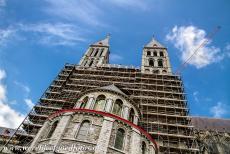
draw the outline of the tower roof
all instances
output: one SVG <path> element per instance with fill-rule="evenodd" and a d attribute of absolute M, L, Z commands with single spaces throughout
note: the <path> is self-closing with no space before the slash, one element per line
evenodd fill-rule
<path fill-rule="evenodd" d="M 160 44 L 153 36 L 151 40 L 145 47 L 153 47 L 166 48 L 161 44 Z"/>
<path fill-rule="evenodd" d="M 94 43 L 94 44 L 91 45 L 102 46 L 109 46 L 109 43 L 110 35 L 107 35 L 106 38 Z"/>

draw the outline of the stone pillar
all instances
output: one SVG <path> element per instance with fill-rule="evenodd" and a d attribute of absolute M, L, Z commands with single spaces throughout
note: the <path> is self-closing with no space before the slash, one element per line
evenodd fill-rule
<path fill-rule="evenodd" d="M 94 97 L 90 97 L 86 105 L 86 109 L 92 109 L 94 104 Z"/>
<path fill-rule="evenodd" d="M 93 53 L 94 49 L 95 48 L 89 48 L 87 52 L 87 56 L 89 56 Z"/>
<path fill-rule="evenodd" d="M 110 138 L 113 125 L 114 119 L 113 119 L 109 117 L 105 117 L 103 122 L 102 126 L 98 140 L 95 150 L 95 154 L 105 154 L 107 153 L 107 149 L 109 145 L 109 142 Z"/>
<path fill-rule="evenodd" d="M 134 128 L 132 128 L 133 132 L 132 130 L 131 143 L 130 147 L 132 147 L 130 153 L 133 154 L 140 154 L 141 152 L 141 135 L 139 131 L 140 130 L 138 130 Z"/>
<path fill-rule="evenodd" d="M 90 63 L 92 59 L 88 59 L 87 62 L 88 63 L 84 66 L 89 66 Z"/>
<path fill-rule="evenodd" d="M 68 124 L 70 119 L 71 119 L 71 114 L 73 113 L 65 113 L 61 118 L 59 121 L 57 126 L 49 142 L 50 146 L 51 145 L 57 146 L 59 143 L 66 128 Z"/>
<path fill-rule="evenodd" d="M 98 51 L 97 55 L 95 56 L 98 57 L 99 57 L 102 51 L 102 49 L 101 47 Z"/>
<path fill-rule="evenodd" d="M 137 125 L 138 125 L 138 118 L 135 114 L 133 123 Z"/>
<path fill-rule="evenodd" d="M 128 120 L 129 116 L 129 108 L 126 106 L 125 105 L 123 112 L 123 118 L 127 120 Z"/>
<path fill-rule="evenodd" d="M 113 100 L 111 99 L 107 99 L 106 104 L 105 111 L 107 112 L 111 112 Z"/>
<path fill-rule="evenodd" d="M 105 47 L 102 55 L 104 57 L 105 57 L 108 49 L 106 48 Z"/>
<path fill-rule="evenodd" d="M 95 53 L 97 50 L 97 48 L 94 48 L 94 50 L 92 54 L 91 53 L 91 57 L 95 55 Z"/>
<path fill-rule="evenodd" d="M 33 149 L 36 147 L 38 142 L 40 141 L 43 134 L 46 133 L 47 129 L 48 125 L 49 127 L 49 122 L 51 121 L 46 121 L 43 125 L 42 127 L 37 134 L 33 140 L 32 144 L 31 142 L 30 148 L 25 152 L 28 153 L 32 153 Z"/>
<path fill-rule="evenodd" d="M 80 101 L 78 101 L 75 106 L 74 108 L 80 108 L 82 102 Z"/>

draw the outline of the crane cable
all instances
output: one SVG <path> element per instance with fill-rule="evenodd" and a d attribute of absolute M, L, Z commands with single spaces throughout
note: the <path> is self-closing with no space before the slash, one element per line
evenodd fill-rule
<path fill-rule="evenodd" d="M 221 26 L 216 26 L 218 27 L 214 27 L 216 28 L 210 33 L 209 34 L 205 40 L 197 47 L 191 55 L 185 62 L 181 64 L 179 68 L 177 69 L 176 74 L 177 75 L 179 75 L 182 71 L 187 65 L 187 64 L 192 58 L 199 50 L 201 48 L 207 44 L 221 28 Z"/>

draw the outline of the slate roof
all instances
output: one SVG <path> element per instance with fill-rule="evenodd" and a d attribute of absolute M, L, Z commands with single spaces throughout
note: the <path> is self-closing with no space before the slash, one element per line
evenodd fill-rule
<path fill-rule="evenodd" d="M 194 129 L 203 130 L 210 130 L 222 132 L 226 132 L 230 133 L 230 119 L 218 119 L 214 118 L 198 117 L 192 117 L 192 121 L 191 119 L 192 125 L 196 128 Z"/>
<path fill-rule="evenodd" d="M 11 137 L 14 133 L 16 130 L 11 128 L 1 127 L 0 128 L 0 136 L 7 136 Z"/>

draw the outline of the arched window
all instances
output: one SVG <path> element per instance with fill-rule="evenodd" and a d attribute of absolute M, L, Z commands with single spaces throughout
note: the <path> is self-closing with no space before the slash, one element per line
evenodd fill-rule
<path fill-rule="evenodd" d="M 135 116 L 134 109 L 132 107 L 129 114 L 129 122 L 130 120 L 133 124 L 134 120 L 134 114 Z"/>
<path fill-rule="evenodd" d="M 93 63 L 93 60 L 92 59 L 89 65 L 90 67 Z"/>
<path fill-rule="evenodd" d="M 154 56 L 157 56 L 157 51 L 154 51 L 153 55 L 154 53 Z"/>
<path fill-rule="evenodd" d="M 151 56 L 151 52 L 149 51 L 147 51 L 147 56 Z"/>
<path fill-rule="evenodd" d="M 105 98 L 107 98 L 103 95 L 99 95 L 96 100 L 94 107 L 95 110 L 99 110 L 103 111 L 105 106 Z"/>
<path fill-rule="evenodd" d="M 167 71 L 165 70 L 163 70 L 162 73 L 167 73 Z"/>
<path fill-rule="evenodd" d="M 95 53 L 94 56 L 94 57 L 97 56 L 99 49 L 97 48 Z"/>
<path fill-rule="evenodd" d="M 154 66 L 154 61 L 155 60 L 151 59 L 149 61 L 149 66 Z"/>
<path fill-rule="evenodd" d="M 162 50 L 160 53 L 160 57 L 164 57 L 164 54 Z"/>
<path fill-rule="evenodd" d="M 86 96 L 81 103 L 80 108 L 85 108 L 86 105 L 88 101 L 88 96 Z"/>
<path fill-rule="evenodd" d="M 150 70 L 149 69 L 145 69 L 146 72 L 150 72 Z"/>
<path fill-rule="evenodd" d="M 80 129 L 79 127 L 78 133 L 76 138 L 80 140 L 85 140 L 87 137 L 90 127 L 90 121 L 88 120 L 84 120 L 81 124 Z"/>
<path fill-rule="evenodd" d="M 114 147 L 121 150 L 123 149 L 124 138 L 125 136 L 125 131 L 121 128 L 120 127 L 117 131 L 116 136 L 115 143 Z"/>
<path fill-rule="evenodd" d="M 142 154 L 146 154 L 146 144 L 143 140 L 142 145 Z"/>
<path fill-rule="evenodd" d="M 158 74 L 159 72 L 159 70 L 153 70 L 153 73 Z"/>
<path fill-rule="evenodd" d="M 117 114 L 115 115 L 120 115 L 121 113 L 123 103 L 122 100 L 118 99 L 117 99 L 114 104 L 112 113 Z"/>
<path fill-rule="evenodd" d="M 53 137 L 52 136 L 57 126 L 58 122 L 59 121 L 55 121 L 51 126 L 47 135 L 47 138 Z"/>
<path fill-rule="evenodd" d="M 163 60 L 159 59 L 158 62 L 158 67 L 163 67 Z"/>
<path fill-rule="evenodd" d="M 103 47 L 100 52 L 100 55 L 99 56 L 101 57 L 103 53 L 104 49 Z"/>
<path fill-rule="evenodd" d="M 89 56 L 92 56 L 94 49 L 95 48 L 91 48 L 90 51 Z"/>
<path fill-rule="evenodd" d="M 88 63 L 87 59 L 83 65 L 84 66 L 86 66 L 87 62 Z"/>

